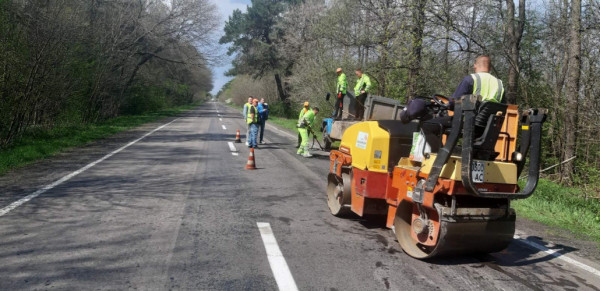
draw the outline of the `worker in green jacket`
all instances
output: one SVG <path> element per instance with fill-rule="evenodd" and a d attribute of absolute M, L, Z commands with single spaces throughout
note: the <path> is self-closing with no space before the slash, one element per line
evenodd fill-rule
<path fill-rule="evenodd" d="M 298 124 L 300 123 L 304 115 L 305 114 L 310 110 L 309 105 L 310 105 L 308 101 L 307 101 L 303 103 L 303 108 L 300 110 L 297 123 Z M 299 131 L 298 135 L 296 148 L 300 148 L 302 140 L 302 138 L 300 133 Z"/>
<path fill-rule="evenodd" d="M 343 73 L 342 68 L 338 68 L 336 71 L 337 76 L 338 74 L 337 80 L 337 84 L 336 95 L 337 97 L 334 110 L 332 117 L 334 119 L 341 119 L 342 117 L 343 105 L 343 100 L 347 92 L 347 79 L 345 73 Z"/>
<path fill-rule="evenodd" d="M 302 155 L 304 157 L 312 157 L 309 151 L 308 140 L 308 133 L 309 129 L 313 126 L 315 121 L 315 117 L 319 111 L 319 107 L 315 107 L 311 110 L 308 110 L 299 120 L 298 125 L 297 123 L 298 130 L 302 138 L 302 143 L 297 152 L 298 155 Z"/>
<path fill-rule="evenodd" d="M 363 73 L 361 68 L 359 68 L 355 71 L 357 78 L 358 78 L 354 89 L 354 93 L 358 102 L 357 107 L 357 113 L 356 118 L 362 121 L 364 113 L 364 104 L 366 100 L 368 93 L 372 86 L 369 76 Z"/>

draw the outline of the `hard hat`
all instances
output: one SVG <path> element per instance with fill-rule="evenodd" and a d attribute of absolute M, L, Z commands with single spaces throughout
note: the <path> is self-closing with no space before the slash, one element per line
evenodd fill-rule
<path fill-rule="evenodd" d="M 309 106 L 309 102 L 307 101 L 305 102 L 304 103 L 304 107 L 308 107 Z"/>
<path fill-rule="evenodd" d="M 342 72 L 342 68 L 337 68 L 336 71 L 336 73 Z"/>

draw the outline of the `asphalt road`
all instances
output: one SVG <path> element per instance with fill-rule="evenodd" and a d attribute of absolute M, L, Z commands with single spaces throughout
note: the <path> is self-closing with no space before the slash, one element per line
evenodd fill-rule
<path fill-rule="evenodd" d="M 192 290 L 277 290 L 280 283 L 274 276 L 288 270 L 298 290 L 600 290 L 600 270 L 594 248 L 583 257 L 579 251 L 584 243 L 574 239 L 554 245 L 545 237 L 547 233 L 520 221 L 517 226 L 521 239 L 516 239 L 507 250 L 489 255 L 439 259 L 426 262 L 413 259 L 403 253 L 391 231 L 377 224 L 357 218 L 339 219 L 329 214 L 325 194 L 328 153 L 320 152 L 308 159 L 296 156 L 294 147 L 296 135 L 268 124 L 266 135 L 267 144 L 256 150 L 257 171 L 244 170 L 249 150 L 242 144 L 235 144 L 236 152 L 232 153 L 228 143 L 234 140 L 236 128 L 245 133 L 244 121 L 238 111 L 218 103 L 208 103 L 183 116 L 142 127 L 12 172 L 0 178 L 0 207 L 6 213 L 0 217 L 0 290 L 91 289 Z M 257 223 L 268 223 L 282 255 L 269 258 Z M 103 160 L 35 196 L 27 196 L 99 159 Z M 280 265 L 270 267 L 285 258 L 288 269 Z M 551 250 L 545 253 L 534 246 L 544 245 Z M 27 197 L 26 201 L 15 207 L 14 203 Z M 154 129 L 169 122 L 169 124 L 149 134 Z M 125 145 L 148 134 L 133 144 Z"/>

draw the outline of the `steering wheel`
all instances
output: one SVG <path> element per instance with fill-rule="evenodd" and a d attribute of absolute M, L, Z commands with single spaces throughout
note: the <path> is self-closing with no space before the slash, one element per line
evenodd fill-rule
<path fill-rule="evenodd" d="M 450 101 L 446 96 L 439 94 L 433 94 L 431 98 L 435 104 L 436 104 L 441 108 L 445 110 L 448 110 L 450 105 Z"/>

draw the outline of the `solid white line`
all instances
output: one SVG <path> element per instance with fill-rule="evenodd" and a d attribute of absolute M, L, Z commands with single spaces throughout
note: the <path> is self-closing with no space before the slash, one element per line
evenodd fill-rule
<path fill-rule="evenodd" d="M 170 122 L 162 125 L 139 138 L 106 155 L 99 159 L 83 167 L 40 189 L 20 199 L 1 209 L 0 210 L 0 217 L 5 215 L 16 208 L 46 192 L 61 184 L 78 175 L 99 163 L 109 158 L 119 152 L 136 143 L 146 137 L 170 124 L 179 119 L 178 118 Z"/>
<path fill-rule="evenodd" d="M 229 146 L 231 152 L 237 152 L 237 150 L 233 143 L 234 142 L 228 142 L 228 146 Z"/>
<path fill-rule="evenodd" d="M 257 222 L 258 227 L 265 247 L 269 263 L 280 291 L 281 290 L 298 290 L 295 282 L 283 255 L 280 250 L 269 223 Z"/>
<path fill-rule="evenodd" d="M 546 247 L 529 240 L 522 238 L 518 235 L 514 235 L 514 239 L 515 239 L 519 242 L 523 243 L 533 248 L 546 253 L 556 258 L 564 261 L 570 264 L 574 265 L 595 275 L 600 277 L 600 270 L 594 268 L 578 261 L 567 256 L 555 250 L 549 249 Z"/>
<path fill-rule="evenodd" d="M 223 130 L 227 130 L 228 129 L 224 126 L 226 125 L 222 125 Z"/>

